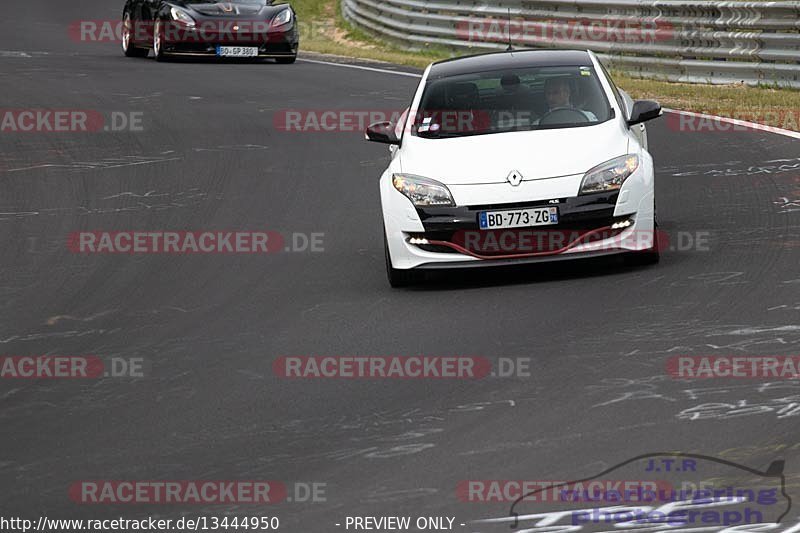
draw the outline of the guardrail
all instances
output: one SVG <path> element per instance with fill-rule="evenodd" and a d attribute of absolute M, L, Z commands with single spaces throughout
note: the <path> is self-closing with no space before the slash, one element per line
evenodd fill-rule
<path fill-rule="evenodd" d="M 514 48 L 547 47 L 591 49 L 610 68 L 641 77 L 693 83 L 771 85 L 800 88 L 800 1 L 770 2 L 655 0 L 511 0 L 491 4 L 475 0 L 342 0 L 342 13 L 355 26 L 413 50 L 436 46 L 476 53 L 507 48 L 510 35 Z"/>

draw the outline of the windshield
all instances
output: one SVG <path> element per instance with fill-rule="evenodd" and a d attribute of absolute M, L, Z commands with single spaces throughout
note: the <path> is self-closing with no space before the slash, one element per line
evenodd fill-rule
<path fill-rule="evenodd" d="M 411 126 L 411 134 L 422 137 L 439 138 L 517 131 L 588 126 L 604 122 L 612 117 L 610 106 L 593 68 L 586 66 L 524 68 L 466 74 L 432 80 L 427 83 L 418 111 Z"/>

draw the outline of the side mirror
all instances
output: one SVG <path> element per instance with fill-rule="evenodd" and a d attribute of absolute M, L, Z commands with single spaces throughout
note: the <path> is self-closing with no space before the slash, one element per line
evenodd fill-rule
<path fill-rule="evenodd" d="M 398 145 L 401 143 L 395 133 L 395 125 L 388 121 L 386 122 L 377 122 L 370 125 L 366 131 L 365 138 L 370 141 L 393 145 Z"/>
<path fill-rule="evenodd" d="M 631 126 L 648 121 L 661 116 L 662 112 L 661 105 L 657 102 L 649 100 L 636 100 L 634 103 L 630 118 L 626 123 Z"/>

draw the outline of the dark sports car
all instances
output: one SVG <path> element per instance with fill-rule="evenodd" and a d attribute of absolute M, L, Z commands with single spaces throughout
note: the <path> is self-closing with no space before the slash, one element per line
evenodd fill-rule
<path fill-rule="evenodd" d="M 204 0 L 127 0 L 123 13 L 122 45 L 124 54 L 129 57 L 146 57 L 152 48 L 156 60 L 162 61 L 172 56 L 200 56 L 246 58 L 275 58 L 278 63 L 293 63 L 296 59 L 299 43 L 298 25 L 295 12 L 288 4 L 273 5 L 272 0 L 242 0 L 226 1 Z"/>

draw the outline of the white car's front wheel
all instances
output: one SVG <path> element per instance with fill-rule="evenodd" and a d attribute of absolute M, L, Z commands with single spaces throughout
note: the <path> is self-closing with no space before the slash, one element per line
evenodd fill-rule
<path fill-rule="evenodd" d="M 632 252 L 625 254 L 625 261 L 628 265 L 635 266 L 645 266 L 659 263 L 660 259 L 660 246 L 658 224 L 654 221 L 653 238 L 653 247 L 644 250 Z"/>
<path fill-rule="evenodd" d="M 393 266 L 385 230 L 384 227 L 384 239 L 385 261 L 388 281 L 391 287 L 396 288 L 408 286 L 420 280 L 419 272 L 409 269 L 395 269 Z"/>

